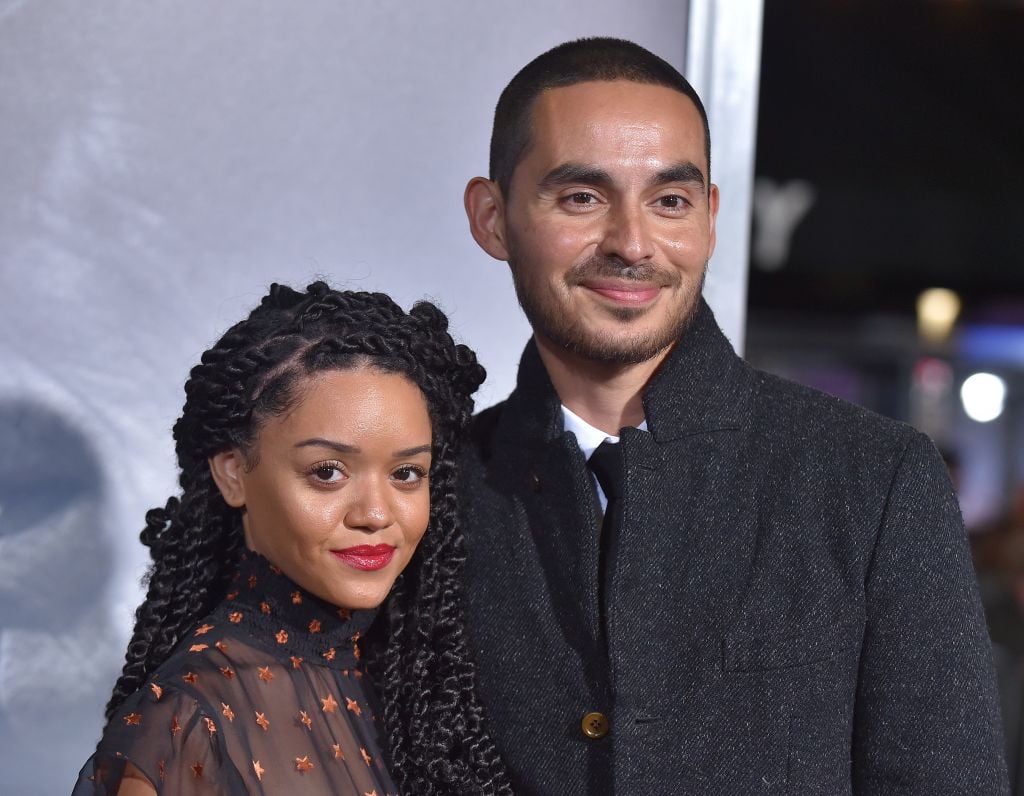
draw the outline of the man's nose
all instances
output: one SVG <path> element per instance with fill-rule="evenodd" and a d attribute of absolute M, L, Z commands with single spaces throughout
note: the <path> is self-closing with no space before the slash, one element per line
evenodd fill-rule
<path fill-rule="evenodd" d="M 388 487 L 374 479 L 358 484 L 350 484 L 349 493 L 352 500 L 345 515 L 345 524 L 348 528 L 372 533 L 388 527 L 394 522 L 394 517 L 386 491 Z"/>
<path fill-rule="evenodd" d="M 623 205 L 619 205 L 605 216 L 601 240 L 598 247 L 601 254 L 619 259 L 627 265 L 632 265 L 652 259 L 654 255 L 653 241 L 649 227 L 649 219 L 646 218 L 642 208 Z"/>

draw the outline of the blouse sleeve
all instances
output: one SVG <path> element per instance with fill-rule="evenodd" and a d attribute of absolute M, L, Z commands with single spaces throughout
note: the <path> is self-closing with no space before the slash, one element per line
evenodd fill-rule
<path fill-rule="evenodd" d="M 245 794 L 246 790 L 224 750 L 214 719 L 192 695 L 150 684 L 126 702 L 110 722 L 93 756 L 82 769 L 73 796 L 116 796 L 129 762 L 144 774 L 159 794 L 192 794 L 205 796 L 215 794 Z"/>

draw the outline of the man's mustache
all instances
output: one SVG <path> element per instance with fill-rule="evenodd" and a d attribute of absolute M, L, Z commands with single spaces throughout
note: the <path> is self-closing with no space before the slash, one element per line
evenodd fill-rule
<path fill-rule="evenodd" d="M 575 265 L 567 273 L 566 278 L 567 282 L 574 285 L 583 283 L 590 280 L 603 278 L 647 283 L 662 286 L 672 286 L 678 284 L 680 277 L 676 269 L 664 269 L 651 261 L 629 264 L 617 257 L 608 257 L 600 255 L 593 255 L 586 260 Z"/>

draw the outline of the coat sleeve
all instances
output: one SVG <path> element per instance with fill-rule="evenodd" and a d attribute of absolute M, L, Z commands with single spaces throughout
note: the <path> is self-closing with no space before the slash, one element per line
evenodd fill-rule
<path fill-rule="evenodd" d="M 887 794 L 974 794 L 992 796 L 1009 793 L 999 708 L 991 650 L 958 504 L 943 462 L 929 439 L 914 431 L 894 475 L 865 583 L 867 615 L 854 717 L 852 756 L 855 793 L 863 796 Z"/>

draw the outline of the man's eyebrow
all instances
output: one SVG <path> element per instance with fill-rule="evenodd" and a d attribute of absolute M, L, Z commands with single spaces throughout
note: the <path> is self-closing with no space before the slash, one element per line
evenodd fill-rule
<path fill-rule="evenodd" d="M 690 162 L 683 162 L 675 165 L 661 171 L 654 175 L 648 183 L 653 186 L 676 182 L 681 183 L 692 183 L 703 189 L 707 186 L 703 173 L 698 166 Z"/>
<path fill-rule="evenodd" d="M 315 447 L 325 447 L 333 450 L 340 454 L 358 454 L 362 452 L 358 446 L 322 438 L 311 438 L 296 443 L 294 448 Z M 429 443 L 396 451 L 392 454 L 394 458 L 405 458 L 432 451 L 432 447 Z"/>
<path fill-rule="evenodd" d="M 595 185 L 606 185 L 612 182 L 610 174 L 600 167 L 568 162 L 558 166 L 547 173 L 540 182 L 540 186 L 551 187 L 575 183 L 579 183 Z"/>

